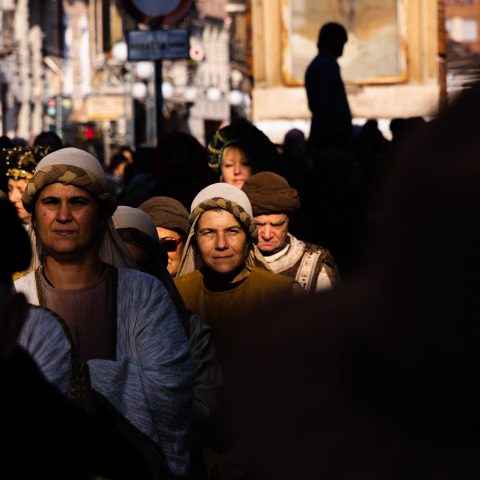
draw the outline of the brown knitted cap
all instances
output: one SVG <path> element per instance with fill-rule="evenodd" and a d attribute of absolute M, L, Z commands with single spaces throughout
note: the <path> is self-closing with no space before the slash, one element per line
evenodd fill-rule
<path fill-rule="evenodd" d="M 254 216 L 275 213 L 292 213 L 300 208 L 300 200 L 296 189 L 292 188 L 284 177 L 272 172 L 262 172 L 252 176 L 245 181 L 242 190 L 247 194 L 252 206 Z"/>
<path fill-rule="evenodd" d="M 186 235 L 188 235 L 190 228 L 188 221 L 189 214 L 186 208 L 178 201 L 172 198 L 163 196 L 157 196 L 151 198 L 144 202 L 138 207 L 151 217 L 156 226 L 172 230 L 178 230 Z"/>

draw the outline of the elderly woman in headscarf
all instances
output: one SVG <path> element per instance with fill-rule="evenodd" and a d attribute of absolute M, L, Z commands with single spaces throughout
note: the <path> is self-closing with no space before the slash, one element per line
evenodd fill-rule
<path fill-rule="evenodd" d="M 278 153 L 275 146 L 264 133 L 244 118 L 238 118 L 228 125 L 218 130 L 214 136 L 208 147 L 209 159 L 209 165 L 219 176 L 219 180 L 241 188 L 246 179 L 252 175 L 261 171 L 274 169 L 278 160 Z"/>
<path fill-rule="evenodd" d="M 159 241 L 168 254 L 168 263 L 167 268 L 170 275 L 175 276 L 178 270 L 185 245 L 185 241 L 188 235 L 190 227 L 188 221 L 189 214 L 186 208 L 177 200 L 169 197 L 161 196 L 155 196 L 142 203 L 139 208 L 149 215 L 156 227 Z"/>
<path fill-rule="evenodd" d="M 225 322 L 233 315 L 241 315 L 268 303 L 278 297 L 292 295 L 301 288 L 294 280 L 271 272 L 256 246 L 258 235 L 253 218 L 251 205 L 245 193 L 236 187 L 225 183 L 216 183 L 202 190 L 193 201 L 189 221 L 191 225 L 180 267 L 175 282 L 188 308 L 198 314 L 213 330 L 217 324 Z"/>
<path fill-rule="evenodd" d="M 160 281 L 137 270 L 125 267 L 135 263 L 114 228 L 111 216 L 117 206 L 107 187 L 104 170 L 96 158 L 87 152 L 74 148 L 63 148 L 47 155 L 39 164 L 23 195 L 23 204 L 31 216 L 37 242 L 37 255 L 41 266 L 15 282 L 15 288 L 25 294 L 30 303 L 46 307 L 58 314 L 66 323 L 82 361 L 87 364 L 93 398 L 110 411 L 121 428 L 149 451 L 152 467 L 167 470 L 177 475 L 186 475 L 190 469 L 189 428 L 194 376 L 188 341 L 170 296 Z"/>
<path fill-rule="evenodd" d="M 175 282 L 188 308 L 199 315 L 211 328 L 213 341 L 225 378 L 224 391 L 228 391 L 229 385 L 234 379 L 228 374 L 228 352 L 224 348 L 224 336 L 228 335 L 229 325 L 236 316 L 244 317 L 259 309 L 266 308 L 277 299 L 292 297 L 303 290 L 293 279 L 270 272 L 256 246 L 257 238 L 257 231 L 253 218 L 250 203 L 245 193 L 235 186 L 224 183 L 216 183 L 199 192 L 192 204 L 189 222 L 191 226 L 180 268 Z M 221 403 L 209 444 L 211 448 L 208 455 L 211 469 L 214 465 L 218 472 L 224 472 L 223 455 L 228 457 L 236 440 L 226 429 L 223 419 L 224 414 Z M 243 459 L 240 463 L 240 468 L 244 468 Z"/>

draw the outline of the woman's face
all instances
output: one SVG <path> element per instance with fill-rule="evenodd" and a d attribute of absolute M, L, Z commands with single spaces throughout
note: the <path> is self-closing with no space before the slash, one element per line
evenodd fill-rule
<path fill-rule="evenodd" d="M 241 188 L 246 180 L 253 174 L 253 169 L 243 150 L 235 146 L 229 146 L 225 148 L 222 155 L 221 170 L 222 178 L 224 182 L 235 186 Z"/>
<path fill-rule="evenodd" d="M 24 209 L 22 201 L 22 195 L 29 181 L 25 179 L 21 179 L 15 180 L 9 177 L 8 182 L 8 197 L 11 203 L 13 203 L 16 209 L 18 215 L 21 220 L 23 224 L 29 224 L 31 220 L 31 215 Z"/>
<path fill-rule="evenodd" d="M 184 246 L 184 242 L 178 232 L 157 226 L 156 228 L 160 243 L 162 243 L 167 250 L 168 258 L 168 264 L 167 269 L 171 276 L 173 276 L 177 273 L 180 263 L 181 258 L 183 253 Z M 171 241 L 173 238 L 176 242 Z"/>

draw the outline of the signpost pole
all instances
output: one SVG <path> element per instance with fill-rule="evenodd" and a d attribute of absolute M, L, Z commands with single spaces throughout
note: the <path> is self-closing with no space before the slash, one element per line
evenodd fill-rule
<path fill-rule="evenodd" d="M 156 130 L 157 146 L 164 133 L 165 128 L 164 127 L 163 102 L 162 83 L 163 83 L 162 74 L 162 60 L 155 60 L 154 62 L 155 76 L 154 74 L 155 82 L 155 102 L 156 124 Z"/>

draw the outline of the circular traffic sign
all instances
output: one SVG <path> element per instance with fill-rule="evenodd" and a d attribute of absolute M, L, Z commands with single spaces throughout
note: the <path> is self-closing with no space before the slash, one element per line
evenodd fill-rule
<path fill-rule="evenodd" d="M 191 0 L 123 0 L 126 10 L 138 21 L 145 24 L 149 24 L 155 22 L 159 24 L 159 26 L 171 26 L 186 14 L 191 4 Z"/>

